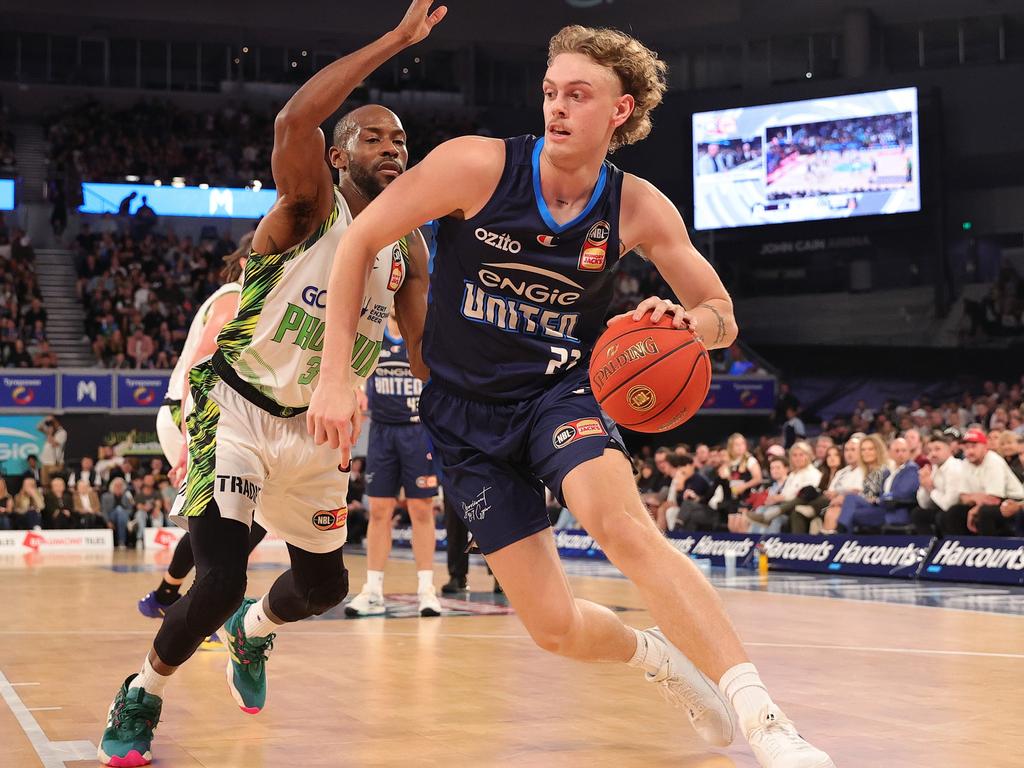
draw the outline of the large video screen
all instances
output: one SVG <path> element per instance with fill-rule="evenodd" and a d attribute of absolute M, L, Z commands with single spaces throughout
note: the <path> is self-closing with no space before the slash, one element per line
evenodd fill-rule
<path fill-rule="evenodd" d="M 920 210 L 920 175 L 917 88 L 906 88 L 693 114 L 694 227 L 703 230 L 872 215 L 915 212 Z"/>

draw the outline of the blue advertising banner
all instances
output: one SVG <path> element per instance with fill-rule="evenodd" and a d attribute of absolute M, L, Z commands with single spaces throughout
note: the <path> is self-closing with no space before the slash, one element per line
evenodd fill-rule
<path fill-rule="evenodd" d="M 113 409 L 113 390 L 112 379 L 109 373 L 104 372 L 95 374 L 65 373 L 61 374 L 61 407 L 66 410 L 102 410 L 107 411 Z"/>
<path fill-rule="evenodd" d="M 780 534 L 762 536 L 760 543 L 768 556 L 770 565 L 773 569 L 806 571 L 837 574 L 912 578 L 916 576 L 930 549 L 934 539 L 926 536 L 879 536 L 833 535 L 828 537 L 805 535 Z"/>
<path fill-rule="evenodd" d="M 407 549 L 412 547 L 412 530 L 411 526 L 397 526 L 392 529 L 392 542 L 394 546 Z M 435 546 L 438 551 L 443 551 L 447 549 L 447 532 L 445 528 L 435 528 Z"/>
<path fill-rule="evenodd" d="M 712 381 L 707 398 L 702 406 L 703 411 L 728 411 L 758 413 L 763 412 L 770 412 L 774 409 L 776 396 L 776 381 L 772 378 L 754 378 L 715 376 Z"/>
<path fill-rule="evenodd" d="M 46 437 L 36 429 L 43 417 L 35 415 L 33 416 L 0 416 L 0 474 L 7 476 L 15 476 L 23 474 L 28 468 L 26 460 L 29 455 L 40 456 Z"/>
<path fill-rule="evenodd" d="M 276 199 L 276 189 L 178 187 L 123 183 L 119 184 L 86 182 L 81 185 L 83 202 L 78 211 L 92 214 L 117 213 L 122 200 L 135 192 L 128 211 L 133 214 L 141 206 L 143 197 L 158 216 L 179 216 L 217 218 L 257 219 L 265 215 Z"/>
<path fill-rule="evenodd" d="M 684 531 L 668 533 L 669 541 L 685 555 L 700 559 L 710 559 L 712 566 L 724 566 L 726 552 L 735 553 L 738 567 L 753 566 L 755 562 L 756 546 L 761 537 L 757 534 L 706 533 Z"/>
<path fill-rule="evenodd" d="M 41 373 L 27 374 L 6 374 L 0 377 L 0 408 L 30 411 L 45 411 L 57 409 L 57 373 Z"/>
<path fill-rule="evenodd" d="M 1024 538 L 995 538 L 971 536 L 946 538 L 937 542 L 920 573 L 921 579 L 936 580 L 978 582 L 1017 585 L 1024 585 Z"/>
<path fill-rule="evenodd" d="M 118 373 L 116 389 L 117 396 L 116 405 L 118 409 L 145 409 L 150 410 L 160 407 L 169 382 L 169 373 L 141 375 L 132 373 Z"/>
<path fill-rule="evenodd" d="M 603 560 L 607 559 L 597 542 L 584 530 L 568 529 L 555 530 L 554 532 L 556 546 L 561 557 L 572 558 L 586 558 Z"/>
<path fill-rule="evenodd" d="M 15 181 L 11 179 L 0 179 L 0 211 L 5 211 L 14 210 L 16 205 L 15 196 Z"/>

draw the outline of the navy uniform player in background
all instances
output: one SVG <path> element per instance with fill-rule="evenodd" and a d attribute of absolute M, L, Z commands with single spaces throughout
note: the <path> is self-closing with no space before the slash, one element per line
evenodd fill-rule
<path fill-rule="evenodd" d="M 398 495 L 403 490 L 412 527 L 412 546 L 417 569 L 419 610 L 421 616 L 439 616 L 441 612 L 433 581 L 433 561 L 436 543 L 433 504 L 438 484 L 433 468 L 427 439 L 420 421 L 419 402 L 423 384 L 411 371 L 407 348 L 393 313 L 385 330 L 377 368 L 367 383 L 367 394 L 372 421 L 369 434 L 366 467 L 367 489 L 370 505 L 370 517 L 366 540 L 367 558 L 367 579 L 360 593 L 346 605 L 345 611 L 350 617 L 385 614 L 383 594 L 384 568 L 392 546 L 392 524 Z"/>
<path fill-rule="evenodd" d="M 710 583 L 659 532 L 643 506 L 617 429 L 604 418 L 589 388 L 586 366 L 612 298 L 613 268 L 621 254 L 636 249 L 658 269 L 682 304 L 651 297 L 637 306 L 632 318 L 672 316 L 676 327 L 690 326 L 712 349 L 730 345 L 737 334 L 731 299 L 714 270 L 692 245 L 683 221 L 673 204 L 649 182 L 619 170 L 605 159 L 610 150 L 641 140 L 650 130 L 650 113 L 665 93 L 665 66 L 652 51 L 621 31 L 574 26 L 563 29 L 550 40 L 547 71 L 542 84 L 544 135 L 499 140 L 467 136 L 444 143 L 373 202 L 341 239 L 329 286 L 327 334 L 321 380 L 306 420 L 317 441 L 350 442 L 357 401 L 344 361 L 355 335 L 361 286 L 381 245 L 430 218 L 441 219 L 422 351 L 431 376 L 421 398 L 421 417 L 442 465 L 444 489 L 459 510 L 532 638 L 543 649 L 582 661 L 626 663 L 645 672 L 670 700 L 683 706 L 703 739 L 724 746 L 734 739 L 736 717 L 760 764 L 769 768 L 834 768 L 828 755 L 804 741 L 768 693 Z M 545 509 L 543 484 L 562 499 L 611 560 L 636 586 L 659 627 L 636 631 L 607 608 L 573 596 L 560 563 Z"/>

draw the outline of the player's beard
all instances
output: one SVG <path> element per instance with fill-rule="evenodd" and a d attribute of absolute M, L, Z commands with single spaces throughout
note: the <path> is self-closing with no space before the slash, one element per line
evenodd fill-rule
<path fill-rule="evenodd" d="M 383 190 L 386 184 L 370 170 L 363 166 L 352 163 L 348 169 L 348 174 L 353 183 L 366 198 L 371 201 L 377 197 Z"/>

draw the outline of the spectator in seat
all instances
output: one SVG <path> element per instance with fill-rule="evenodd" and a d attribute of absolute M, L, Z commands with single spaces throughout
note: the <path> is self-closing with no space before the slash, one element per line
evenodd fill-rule
<path fill-rule="evenodd" d="M 124 477 L 117 477 L 110 481 L 109 490 L 103 494 L 101 501 L 101 512 L 108 526 L 114 530 L 115 536 L 115 548 L 122 549 L 127 545 L 129 530 L 136 534 L 145 527 L 145 518 L 136 517 L 134 497 L 128 489 Z"/>
<path fill-rule="evenodd" d="M 820 515 L 837 493 L 845 492 L 845 486 L 855 468 L 846 466 L 844 451 L 832 444 L 826 450 L 821 480 L 815 490 L 820 490 L 816 495 L 803 488 L 789 510 L 789 532 L 795 534 L 819 533 L 821 529 L 821 520 Z M 852 457 L 856 462 L 855 448 Z"/>
<path fill-rule="evenodd" d="M 712 530 L 718 518 L 717 514 L 707 505 L 715 487 L 698 471 L 694 457 L 671 455 L 668 461 L 676 471 L 669 488 L 668 497 L 657 513 L 656 523 L 663 532 L 672 530 L 677 527 L 687 530 Z"/>
<path fill-rule="evenodd" d="M 81 527 L 88 528 L 104 527 L 104 521 L 102 516 L 99 496 L 96 489 L 90 484 L 88 479 L 79 479 L 75 487 L 73 502 L 74 513 L 78 515 Z"/>
<path fill-rule="evenodd" d="M 822 472 L 813 465 L 814 453 L 809 443 L 801 440 L 793 444 L 789 451 L 789 473 L 779 492 L 775 494 L 770 492 L 763 506 L 747 513 L 754 523 L 751 527 L 751 532 L 774 533 L 780 531 L 784 523 L 789 523 L 789 514 L 801 500 L 801 495 L 815 497 L 819 494 L 822 483 Z"/>
<path fill-rule="evenodd" d="M 80 465 L 80 469 L 76 472 L 71 473 L 68 480 L 69 485 L 75 488 L 78 493 L 78 483 L 83 480 L 94 490 L 98 492 L 103 486 L 103 482 L 99 474 L 95 468 L 95 463 L 92 457 L 86 456 L 81 459 Z"/>
<path fill-rule="evenodd" d="M 749 452 L 747 440 L 741 433 L 734 433 L 726 440 L 726 460 L 718 469 L 718 477 L 727 483 L 728 493 L 722 502 L 728 514 L 738 513 L 740 505 L 745 505 L 753 491 L 761 487 L 764 479 L 760 464 Z"/>
<path fill-rule="evenodd" d="M 1010 469 L 1018 479 L 1024 482 L 1024 462 L 1022 462 L 1022 450 L 1024 450 L 1024 445 L 1020 437 L 1013 431 L 1006 429 L 999 434 L 997 445 L 998 452 L 1007 463 Z"/>
<path fill-rule="evenodd" d="M 920 485 L 917 494 L 917 507 L 911 511 L 911 520 L 918 535 L 931 535 L 935 533 L 936 516 L 945 512 L 960 502 L 960 490 L 963 484 L 964 463 L 953 454 L 951 437 L 940 432 L 935 432 L 930 437 L 927 446 L 929 464 L 921 468 L 919 474 Z"/>
<path fill-rule="evenodd" d="M 826 462 L 827 450 L 835 444 L 831 436 L 826 434 L 820 434 L 814 441 L 814 458 L 813 465 L 824 473 L 826 466 Z"/>
<path fill-rule="evenodd" d="M 8 491 L 6 479 L 0 476 L 0 531 L 8 531 L 15 527 L 14 512 L 14 500 Z"/>
<path fill-rule="evenodd" d="M 23 479 L 21 488 L 14 498 L 14 519 L 15 523 L 13 527 L 19 530 L 40 530 L 42 522 L 42 515 L 45 504 L 44 496 L 38 489 L 36 480 L 32 476 L 27 476 Z"/>
<path fill-rule="evenodd" d="M 1003 505 L 1004 500 L 1019 501 L 1024 498 L 1024 487 L 1011 470 L 1004 459 L 995 451 L 989 449 L 987 436 L 981 429 L 971 428 L 965 434 L 962 441 L 966 461 L 960 495 L 960 502 L 937 516 L 937 524 L 941 535 L 946 536 L 966 535 L 970 533 L 986 536 L 1014 535 L 1017 514 L 1014 505 Z"/>
<path fill-rule="evenodd" d="M 903 436 L 907 443 L 910 454 L 910 458 L 918 465 L 919 469 L 929 465 L 930 463 L 923 444 L 920 431 L 915 428 L 905 430 Z"/>
<path fill-rule="evenodd" d="M 843 495 L 842 501 L 836 504 L 834 499 L 825 513 L 822 533 L 830 534 L 835 533 L 842 510 L 856 498 L 870 505 L 874 505 L 878 503 L 883 490 L 883 484 L 889 465 L 885 443 L 877 433 L 861 437 L 858 444 L 859 454 L 859 465 L 863 479 L 861 490 L 858 494 L 852 490 Z"/>
<path fill-rule="evenodd" d="M 79 527 L 79 517 L 74 511 L 74 501 L 72 493 L 67 489 L 65 480 L 59 476 L 51 478 L 49 490 L 44 494 L 44 505 L 43 524 L 46 529 L 67 529 Z"/>
<path fill-rule="evenodd" d="M 773 456 L 769 461 L 769 475 L 772 481 L 765 495 L 760 498 L 755 497 L 750 500 L 760 502 L 755 507 L 745 508 L 742 514 L 729 517 L 730 532 L 742 533 L 746 532 L 757 533 L 777 532 L 781 526 L 781 518 L 778 512 L 778 504 L 784 500 L 783 491 L 789 476 L 789 461 L 784 456 Z"/>
<path fill-rule="evenodd" d="M 865 469 L 861 461 L 860 443 L 864 436 L 856 434 L 849 437 L 843 446 L 844 466 L 838 471 L 823 494 L 829 500 L 822 516 L 822 520 L 813 519 L 809 521 L 809 533 L 820 533 L 824 525 L 824 519 L 837 519 L 846 496 L 851 494 L 855 495 L 863 493 Z"/>
<path fill-rule="evenodd" d="M 35 454 L 31 454 L 26 457 L 26 463 L 27 467 L 25 472 L 23 473 L 23 477 L 28 478 L 32 478 L 35 482 L 37 486 L 41 483 L 42 477 L 42 473 L 38 458 Z"/>
<path fill-rule="evenodd" d="M 919 470 L 917 464 L 911 460 L 909 448 L 905 439 L 896 437 L 888 447 L 893 466 L 887 469 L 883 477 L 882 491 L 877 502 L 871 503 L 859 497 L 850 497 L 844 501 L 838 520 L 838 531 L 853 532 L 858 526 L 879 527 L 885 524 L 905 525 L 910 523 L 910 510 L 916 506 L 916 496 L 919 485 Z"/>

